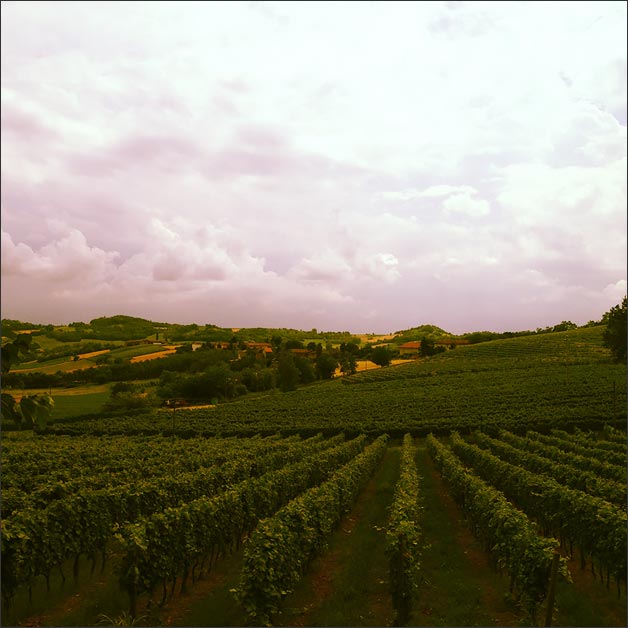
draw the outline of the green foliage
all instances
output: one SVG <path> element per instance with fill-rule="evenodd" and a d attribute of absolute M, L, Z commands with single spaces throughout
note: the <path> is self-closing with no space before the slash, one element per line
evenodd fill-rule
<path fill-rule="evenodd" d="M 569 454 L 551 446 L 544 447 L 542 441 L 535 441 L 538 449 L 532 450 L 533 446 L 529 444 L 532 433 L 528 432 L 528 438 L 522 438 L 508 432 L 500 432 L 500 438 L 494 438 L 477 431 L 473 436 L 473 441 L 498 456 L 535 473 L 543 473 L 552 477 L 570 487 L 588 492 L 609 502 L 622 506 L 626 504 L 626 483 L 612 477 L 617 473 L 608 468 L 611 478 L 604 477 L 605 470 L 602 466 L 600 476 L 591 467 L 591 462 L 589 458 L 575 454 Z M 607 446 L 618 445 L 623 448 L 623 461 L 626 457 L 626 444 L 600 442 Z"/>
<path fill-rule="evenodd" d="M 9 394 L 2 391 L 1 400 L 1 416 L 11 421 L 20 428 L 24 426 L 30 429 L 44 430 L 53 408 L 54 402 L 51 396 L 46 394 L 25 396 L 18 402 Z M 1 353 L 3 378 L 13 365 L 19 363 L 23 354 L 29 351 L 32 340 L 31 334 L 17 334 L 13 340 L 5 343 L 2 347 Z"/>
<path fill-rule="evenodd" d="M 454 435 L 452 439 L 452 446 L 457 455 L 477 473 L 542 525 L 549 533 L 566 538 L 580 546 L 582 554 L 591 556 L 612 575 L 625 581 L 627 564 L 626 526 L 627 520 L 625 508 L 613 505 L 604 500 L 579 490 L 571 488 L 551 477 L 526 470 Z M 622 470 L 625 483 L 625 456 L 623 456 L 623 465 L 617 468 Z"/>
<path fill-rule="evenodd" d="M 370 360 L 376 364 L 383 367 L 390 365 L 392 357 L 390 350 L 385 346 L 376 346 L 370 354 Z"/>
<path fill-rule="evenodd" d="M 255 530 L 246 546 L 241 579 L 235 595 L 246 611 L 253 625 L 270 625 L 272 618 L 278 611 L 281 600 L 290 592 L 301 578 L 312 559 L 325 548 L 327 539 L 342 517 L 348 513 L 361 488 L 374 472 L 385 452 L 387 437 L 381 437 L 337 471 L 325 482 L 292 500 L 272 517 L 261 522 Z"/>
<path fill-rule="evenodd" d="M 116 524 L 129 523 L 134 547 L 149 535 L 158 533 L 155 521 L 163 521 L 163 517 L 145 525 L 153 532 L 146 532 L 130 523 L 144 516 L 159 513 L 172 506 L 218 494 L 232 483 L 243 499 L 252 500 L 269 508 L 268 491 L 272 490 L 284 500 L 304 489 L 297 479 L 304 476 L 310 482 L 319 482 L 325 465 L 332 469 L 354 456 L 364 445 L 365 437 L 339 445 L 339 438 L 323 441 L 319 437 L 302 442 L 294 439 L 240 439 L 232 441 L 188 440 L 179 442 L 161 438 L 134 442 L 128 439 L 81 439 L 73 444 L 61 439 L 47 439 L 41 446 L 47 448 L 44 460 L 34 460 L 33 441 L 9 441 L 2 456 L 7 470 L 3 473 L 2 532 L 2 593 L 7 600 L 20 584 L 26 584 L 39 574 L 44 576 L 72 556 L 105 548 Z M 244 534 L 233 512 L 225 509 L 225 520 L 232 522 L 229 530 Z M 144 571 L 142 577 L 149 581 L 163 564 L 163 559 L 147 563 L 152 571 Z M 121 470 L 124 482 L 112 482 L 111 467 Z M 180 565 L 182 547 L 172 542 L 173 555 Z M 141 559 L 133 549 L 126 560 L 127 565 Z M 291 474 L 279 470 L 288 463 L 297 463 Z M 181 525 L 171 530 L 180 538 Z M 269 473 L 262 483 L 254 478 Z M 310 471 L 304 475 L 305 464 Z"/>
<path fill-rule="evenodd" d="M 312 362 L 309 358 L 303 356 L 297 355 L 294 358 L 294 363 L 299 371 L 299 382 L 302 384 L 308 384 L 316 380 L 316 374 Z"/>
<path fill-rule="evenodd" d="M 29 352 L 32 341 L 32 337 L 28 334 L 18 334 L 13 336 L 12 334 L 13 340 L 2 345 L 1 358 L 1 369 L 2 375 L 8 373 L 10 369 L 21 361 L 21 356 Z"/>
<path fill-rule="evenodd" d="M 328 352 L 323 352 L 316 358 L 316 368 L 320 378 L 326 380 L 332 379 L 338 365 L 338 362 L 332 354 Z"/>
<path fill-rule="evenodd" d="M 607 326 L 603 336 L 604 344 L 611 352 L 616 361 L 625 363 L 627 354 L 627 299 L 625 295 L 622 302 L 612 308 L 604 316 Z"/>
<path fill-rule="evenodd" d="M 534 523 L 522 512 L 518 510 L 496 489 L 469 471 L 451 450 L 439 442 L 432 435 L 427 440 L 429 451 L 447 482 L 453 495 L 469 514 L 473 522 L 474 532 L 495 557 L 496 564 L 510 573 L 512 585 L 518 592 L 532 622 L 536 625 L 536 616 L 548 590 L 550 569 L 554 553 L 560 545 L 556 539 L 540 537 Z M 561 559 L 563 573 L 567 575 L 565 559 Z"/>
<path fill-rule="evenodd" d="M 395 332 L 395 342 L 403 343 L 411 341 L 421 340 L 423 337 L 427 337 L 433 340 L 439 339 L 443 336 L 449 336 L 450 334 L 444 330 L 434 325 L 427 324 L 406 330 Z"/>
<path fill-rule="evenodd" d="M 299 382 L 300 372 L 295 363 L 293 354 L 288 351 L 283 351 L 280 355 L 277 368 L 277 382 L 280 388 L 283 392 L 287 392 L 295 390 Z"/>
<path fill-rule="evenodd" d="M 156 396 L 150 395 L 143 395 L 139 393 L 130 391 L 126 391 L 113 394 L 107 402 L 103 405 L 102 410 L 106 412 L 116 411 L 125 412 L 131 410 L 135 410 L 153 407 L 159 405 L 159 400 Z"/>
<path fill-rule="evenodd" d="M 400 474 L 390 511 L 390 519 L 386 533 L 386 550 L 389 560 L 390 581 L 391 593 L 396 615 L 394 624 L 400 626 L 407 623 L 413 610 L 414 600 L 421 580 L 420 563 L 422 545 L 420 520 L 421 516 L 419 481 L 416 465 L 416 452 L 411 435 L 405 434 L 403 441 L 401 456 Z"/>
<path fill-rule="evenodd" d="M 158 392 L 159 396 L 164 399 L 181 398 L 188 400 L 208 400 L 216 397 L 229 399 L 235 396 L 235 386 L 237 379 L 226 363 L 221 362 L 206 367 L 202 372 L 189 374 L 164 371 L 161 377 Z"/>
<path fill-rule="evenodd" d="M 184 584 L 192 565 L 211 564 L 213 556 L 224 554 L 253 530 L 261 518 L 269 516 L 308 488 L 321 482 L 338 467 L 354 457 L 364 446 L 366 438 L 362 437 L 330 448 L 324 444 L 307 442 L 310 447 L 298 443 L 273 458 L 268 467 L 250 461 L 258 470 L 254 477 L 248 477 L 216 494 L 190 501 L 177 508 L 171 508 L 138 522 L 120 527 L 117 537 L 122 544 L 122 583 L 132 596 L 153 588 L 160 580 L 171 579 L 182 575 Z"/>

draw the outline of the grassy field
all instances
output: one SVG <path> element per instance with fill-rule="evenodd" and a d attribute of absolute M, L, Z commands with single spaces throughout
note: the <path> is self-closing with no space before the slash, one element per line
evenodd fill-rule
<path fill-rule="evenodd" d="M 103 405 L 110 397 L 110 383 L 100 385 L 86 385 L 67 388 L 34 389 L 24 390 L 15 389 L 10 392 L 17 400 L 26 395 L 51 394 L 55 403 L 51 418 L 52 422 L 60 418 L 69 418 L 86 414 L 96 413 L 102 410 Z"/>

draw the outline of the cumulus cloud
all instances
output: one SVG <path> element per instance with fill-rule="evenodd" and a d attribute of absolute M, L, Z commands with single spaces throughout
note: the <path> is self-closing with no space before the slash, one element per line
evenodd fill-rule
<path fill-rule="evenodd" d="M 563 3 L 373 3 L 328 5 L 280 3 L 154 3 L 149 6 L 4 3 L 2 9 L 2 315 L 42 321 L 54 314 L 59 321 L 123 312 L 165 320 L 211 320 L 223 325 L 261 324 L 391 331 L 429 320 L 452 330 L 542 325 L 569 318 L 580 323 L 601 316 L 626 287 L 626 8 L 624 3 L 583 2 L 576 12 Z M 25 284 L 47 299 L 45 312 L 29 295 Z"/>
<path fill-rule="evenodd" d="M 450 196 L 444 201 L 443 206 L 444 212 L 446 216 L 461 214 L 471 217 L 483 217 L 490 213 L 490 206 L 486 200 L 473 198 L 466 192 L 461 194 L 454 194 Z"/>
<path fill-rule="evenodd" d="M 90 282 L 105 282 L 115 268 L 115 261 L 118 255 L 115 251 L 109 252 L 88 245 L 83 234 L 76 230 L 70 230 L 68 234 L 59 240 L 53 241 L 36 251 L 23 243 L 14 244 L 10 234 L 2 231 L 2 266 L 3 274 L 23 277 L 35 276 L 40 280 L 48 281 L 52 283 L 73 282 L 80 285 Z"/>

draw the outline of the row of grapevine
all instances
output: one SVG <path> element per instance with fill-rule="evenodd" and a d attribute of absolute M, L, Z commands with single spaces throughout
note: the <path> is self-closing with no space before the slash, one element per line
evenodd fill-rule
<path fill-rule="evenodd" d="M 517 591 L 533 621 L 541 604 L 547 596 L 552 561 L 559 544 L 556 539 L 540 537 L 534 523 L 522 512 L 518 510 L 496 489 L 466 469 L 456 455 L 447 447 L 430 434 L 427 439 L 428 450 L 450 487 L 455 498 L 470 515 L 475 535 L 493 555 L 498 566 L 507 570 L 511 579 L 511 590 Z M 567 576 L 566 562 L 561 558 L 561 572 Z"/>
<path fill-rule="evenodd" d="M 567 452 L 591 458 L 600 461 L 604 461 L 612 465 L 616 465 L 625 468 L 626 464 L 626 452 L 611 451 L 593 446 L 590 443 L 585 445 L 577 442 L 570 438 L 565 438 L 554 435 L 548 435 L 535 432 L 529 432 L 527 437 L 556 447 Z"/>
<path fill-rule="evenodd" d="M 625 505 L 627 497 L 626 485 L 619 482 L 602 478 L 590 471 L 585 471 L 573 466 L 558 462 L 551 458 L 519 448 L 500 439 L 496 439 L 477 431 L 473 436 L 473 440 L 481 446 L 490 450 L 499 457 L 523 467 L 529 471 L 546 475 L 552 477 L 568 486 L 601 498 L 617 505 Z"/>
<path fill-rule="evenodd" d="M 452 356 L 446 361 L 428 360 L 420 367 L 425 376 L 345 387 L 339 380 L 300 389 L 288 395 L 271 395 L 261 398 L 243 398 L 236 403 L 222 404 L 215 408 L 188 410 L 177 415 L 176 433 L 182 435 L 248 435 L 259 433 L 298 433 L 303 436 L 321 431 L 326 435 L 339 432 L 378 434 L 387 433 L 401 439 L 406 432 L 421 436 L 431 432 L 443 434 L 452 430 L 469 431 L 479 428 L 546 431 L 552 428 L 602 429 L 604 423 L 625 424 L 625 365 L 605 364 L 527 364 L 515 371 L 517 377 L 496 358 L 479 364 Z M 115 434 L 172 433 L 172 415 L 164 411 L 145 416 L 86 420 L 75 423 L 51 423 L 51 433 L 81 434 L 89 431 L 98 434 Z"/>
<path fill-rule="evenodd" d="M 616 443 L 620 443 L 625 446 L 627 442 L 627 437 L 625 425 L 623 429 L 617 429 L 609 425 L 605 425 L 603 429 L 603 438 Z"/>
<path fill-rule="evenodd" d="M 246 456 L 219 467 L 202 468 L 193 473 L 183 473 L 171 478 L 162 477 L 94 490 L 87 487 L 73 495 L 51 502 L 45 509 L 20 509 L 2 523 L 2 593 L 5 599 L 11 596 L 19 585 L 31 583 L 36 576 L 43 575 L 47 580 L 52 569 L 59 566 L 70 557 L 75 557 L 75 570 L 80 555 L 94 556 L 94 552 L 101 551 L 104 559 L 105 548 L 112 535 L 112 529 L 115 524 L 123 523 L 205 495 L 224 490 L 231 483 L 241 481 L 256 473 L 261 474 L 281 467 L 292 460 L 300 460 L 305 456 L 315 460 L 323 454 L 320 450 L 335 443 L 314 438 L 314 442 L 291 442 L 289 447 L 256 459 L 249 448 Z M 331 450 L 354 451 L 359 439 L 354 442 L 340 445 Z"/>
<path fill-rule="evenodd" d="M 573 434 L 559 429 L 553 429 L 549 431 L 551 435 L 566 440 L 571 441 L 582 446 L 595 448 L 599 450 L 606 450 L 621 454 L 625 460 L 628 449 L 624 434 L 624 441 L 620 442 L 599 437 L 591 433 L 586 433 L 576 429 Z"/>
<path fill-rule="evenodd" d="M 582 470 L 591 472 L 603 478 L 626 484 L 626 469 L 609 463 L 585 456 L 580 455 L 573 452 L 569 453 L 553 445 L 544 443 L 537 439 L 519 436 L 511 432 L 503 430 L 499 432 L 500 439 L 505 440 L 516 447 L 533 451 L 545 457 L 551 458 L 560 463 L 575 467 Z"/>
<path fill-rule="evenodd" d="M 261 476 L 243 481 L 218 496 L 200 498 L 177 508 L 169 508 L 155 515 L 121 527 L 116 535 L 122 546 L 122 581 L 131 598 L 131 614 L 135 616 L 137 595 L 145 591 L 152 592 L 158 583 L 162 582 L 165 594 L 167 581 L 172 580 L 174 585 L 178 576 L 183 576 L 182 587 L 186 584 L 188 575 L 198 567 L 203 570 L 208 560 L 210 565 L 215 556 L 221 555 L 251 532 L 260 518 L 268 516 L 309 487 L 317 485 L 338 467 L 355 457 L 365 446 L 367 438 L 363 436 Z"/>
<path fill-rule="evenodd" d="M 341 519 L 351 508 L 361 488 L 373 474 L 386 450 L 388 436 L 381 436 L 354 459 L 338 471 L 326 482 L 293 500 L 272 517 L 261 522 L 246 545 L 243 567 L 237 595 L 238 599 L 255 625 L 267 625 L 278 610 L 281 601 L 301 578 L 312 559 L 325 547 L 328 537 Z"/>
<path fill-rule="evenodd" d="M 399 481 L 396 485 L 386 533 L 386 549 L 389 559 L 391 593 L 396 615 L 396 625 L 405 625 L 409 619 L 420 580 L 421 541 L 422 537 L 420 521 L 422 509 L 420 504 L 419 477 L 416 464 L 416 449 L 410 434 L 405 434 L 402 445 Z"/>
<path fill-rule="evenodd" d="M 20 490 L 30 494 L 53 482 L 64 483 L 68 490 L 72 490 L 72 484 L 83 479 L 88 480 L 93 488 L 114 483 L 130 482 L 146 475 L 147 471 L 152 475 L 170 475 L 184 471 L 193 471 L 200 467 L 222 464 L 237 456 L 243 456 L 249 448 L 256 456 L 287 447 L 298 438 L 280 438 L 275 435 L 264 438 L 232 439 L 207 438 L 182 440 L 155 436 L 133 438 L 115 436 L 106 438 L 86 436 L 79 438 L 39 438 L 36 444 L 31 440 L 21 440 L 9 437 L 5 438 L 3 444 L 3 490 L 10 489 Z"/>
<path fill-rule="evenodd" d="M 461 459 L 472 466 L 476 472 L 503 493 L 543 526 L 545 530 L 578 545 L 581 549 L 582 557 L 590 555 L 609 573 L 619 581 L 626 581 L 627 556 L 626 531 L 627 520 L 625 508 L 621 508 L 599 498 L 566 486 L 552 478 L 534 473 L 505 461 L 476 445 L 466 442 L 458 434 L 452 434 L 452 448 Z"/>
<path fill-rule="evenodd" d="M 102 499 L 109 503 L 118 502 L 124 505 L 124 516 L 132 520 L 143 514 L 148 514 L 151 502 L 157 508 L 164 503 L 171 506 L 173 498 L 183 503 L 222 488 L 229 482 L 239 481 L 253 475 L 258 475 L 292 460 L 299 459 L 304 452 L 327 448 L 342 440 L 342 435 L 324 441 L 320 435 L 306 440 L 290 438 L 274 441 L 258 440 L 255 447 L 245 441 L 240 452 L 233 448 L 228 454 L 208 458 L 206 453 L 201 451 L 198 457 L 192 449 L 188 455 L 190 463 L 181 470 L 175 470 L 168 464 L 163 466 L 170 471 L 165 473 L 156 459 L 149 465 L 144 461 L 128 459 L 125 464 L 128 471 L 123 478 L 118 474 L 100 473 L 100 481 L 94 482 L 92 475 L 80 475 L 72 483 L 44 482 L 36 491 L 28 492 L 12 489 L 3 490 L 2 515 L 6 517 L 22 509 L 48 507 L 57 499 L 79 499 L 86 491 L 92 500 Z M 134 496 L 126 501 L 120 495 Z"/>

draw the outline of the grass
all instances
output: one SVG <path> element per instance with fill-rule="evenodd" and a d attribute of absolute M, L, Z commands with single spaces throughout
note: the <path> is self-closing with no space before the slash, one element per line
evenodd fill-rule
<path fill-rule="evenodd" d="M 399 444 L 392 440 L 381 465 L 359 497 L 353 509 L 330 538 L 327 551 L 313 561 L 301 582 L 284 600 L 283 611 L 273 622 L 279 626 L 389 626 L 393 618 L 384 534 L 399 468 Z M 473 537 L 462 512 L 449 495 L 447 486 L 431 462 L 422 439 L 417 439 L 417 464 L 421 479 L 423 547 L 421 561 L 423 578 L 409 623 L 413 626 L 497 626 L 530 625 L 508 592 L 508 578 L 493 571 L 487 555 Z M 80 626 L 109 625 L 129 625 L 127 596 L 118 587 L 115 544 L 112 555 L 101 574 L 100 561 L 92 576 L 87 559 L 81 559 L 81 576 L 78 582 L 73 581 L 71 560 L 64 565 L 65 583 L 56 569 L 52 575 L 49 593 L 42 577 L 36 580 L 31 603 L 23 589 L 3 613 L 3 625 Z M 247 619 L 230 591 L 238 586 L 243 549 L 216 563 L 208 576 L 191 586 L 187 594 L 178 593 L 162 607 L 155 605 L 148 609 L 146 595 L 141 598 L 135 625 L 214 626 L 245 626 Z M 625 587 L 618 597 L 613 582 L 610 589 L 575 565 L 572 569 L 574 584 L 558 582 L 554 626 L 623 626 L 626 618 Z M 542 623 L 545 614 L 541 612 L 537 620 Z M 83 396 L 67 394 L 66 399 Z"/>
<path fill-rule="evenodd" d="M 501 577 L 488 566 L 487 556 L 473 538 L 464 521 L 464 516 L 448 495 L 447 488 L 434 468 L 424 447 L 419 447 L 419 470 L 425 469 L 423 487 L 425 512 L 424 527 L 425 538 L 430 544 L 422 558 L 426 578 L 423 589 L 419 596 L 419 606 L 409 622 L 411 626 L 454 626 L 529 625 L 509 594 L 507 576 Z M 594 580 L 588 572 L 580 572 L 579 560 L 570 563 L 574 584 L 558 581 L 553 620 L 553 626 L 626 626 L 626 592 L 624 586 L 619 597 L 612 582 L 609 590 L 598 580 Z M 545 620 L 544 607 L 537 618 L 541 626 Z"/>
<path fill-rule="evenodd" d="M 555 610 L 553 624 L 557 626 L 589 627 L 600 626 L 627 626 L 626 586 L 622 584 L 619 594 L 612 580 L 609 589 L 599 579 L 595 579 L 588 569 L 580 570 L 579 558 L 569 562 L 569 568 L 572 575 L 573 584 L 562 581 L 557 583 Z"/>
<path fill-rule="evenodd" d="M 166 349 L 163 345 L 137 345 L 139 346 L 125 347 L 120 347 L 122 348 L 112 350 L 110 354 L 112 358 L 129 359 L 135 357 L 163 351 Z"/>
<path fill-rule="evenodd" d="M 422 566 L 424 577 L 409 624 L 413 626 L 489 626 L 518 624 L 521 620 L 518 610 L 508 596 L 508 581 L 492 571 L 486 555 L 472 536 L 461 512 L 450 497 L 447 488 L 434 468 L 422 440 L 417 453 L 423 500 L 424 514 L 422 525 L 426 546 L 423 553 Z"/>
<path fill-rule="evenodd" d="M 388 562 L 385 553 L 385 527 L 396 481 L 399 473 L 399 446 L 389 447 L 378 470 L 359 497 L 353 510 L 343 521 L 330 540 L 328 551 L 314 561 L 305 577 L 293 593 L 285 599 L 283 614 L 275 620 L 278 625 L 339 626 L 388 626 L 394 617 L 389 590 Z"/>
<path fill-rule="evenodd" d="M 84 557 L 79 562 L 79 577 L 76 582 L 72 575 L 73 558 L 66 562 L 63 568 L 66 579 L 64 583 L 59 570 L 54 570 L 50 578 L 50 588 L 48 592 L 44 577 L 36 578 L 32 591 L 32 601 L 28 600 L 28 591 L 21 590 L 12 600 L 9 608 L 3 608 L 2 619 L 2 626 L 24 625 L 29 626 L 97 626 L 102 620 L 104 615 L 114 618 L 123 614 L 128 607 L 127 595 L 120 590 L 116 574 L 117 564 L 116 557 L 108 558 L 103 570 L 100 560 L 96 562 L 95 570 L 91 574 L 91 561 Z"/>
<path fill-rule="evenodd" d="M 52 388 L 23 390 L 19 389 L 11 390 L 11 394 L 16 398 L 29 395 L 46 394 L 51 394 L 55 403 L 51 417 L 51 421 L 61 418 L 68 418 L 101 411 L 103 405 L 110 397 L 110 384 L 86 385 L 67 388 Z"/>
<path fill-rule="evenodd" d="M 56 419 L 63 418 L 67 418 L 100 412 L 103 406 L 110 396 L 108 391 L 102 392 L 85 393 L 80 395 L 62 395 L 52 394 L 55 404 L 51 417 L 53 423 Z"/>
<path fill-rule="evenodd" d="M 44 373 L 69 372 L 98 366 L 96 360 L 89 357 L 96 358 L 105 353 L 112 359 L 130 359 L 134 357 L 147 355 L 164 351 L 165 347 L 161 345 L 138 345 L 140 346 L 127 347 L 123 346 L 103 353 L 95 352 L 84 355 L 89 356 L 78 360 L 74 360 L 74 356 L 66 356 L 55 358 L 41 362 L 29 362 L 20 364 L 15 368 L 11 370 L 14 372 L 21 372 L 30 373 L 39 372 Z"/>
<path fill-rule="evenodd" d="M 12 370 L 12 372 L 35 373 L 35 372 L 51 374 L 58 372 L 68 372 L 85 369 L 97 366 L 95 361 L 87 359 L 74 360 L 73 356 L 67 356 L 62 358 L 57 358 L 36 364 L 32 363 L 22 364 L 17 368 Z"/>

